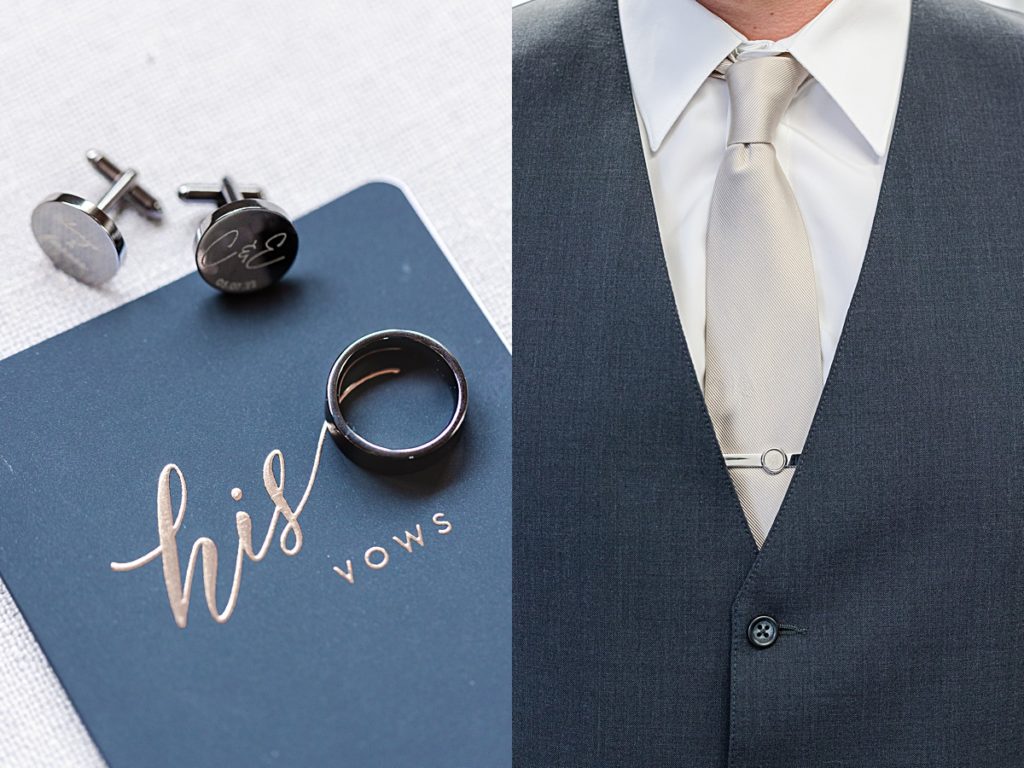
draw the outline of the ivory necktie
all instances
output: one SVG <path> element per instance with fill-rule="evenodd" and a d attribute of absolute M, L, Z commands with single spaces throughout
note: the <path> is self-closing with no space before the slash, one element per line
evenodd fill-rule
<path fill-rule="evenodd" d="M 727 149 L 714 186 L 707 238 L 705 399 L 723 455 L 748 454 L 728 469 L 757 548 L 762 547 L 795 471 L 786 458 L 801 451 L 821 392 L 822 370 L 815 280 L 808 237 L 794 194 L 779 163 L 773 143 L 778 124 L 808 72 L 794 58 L 784 55 L 736 61 L 724 70 L 730 97 L 730 122 Z"/>

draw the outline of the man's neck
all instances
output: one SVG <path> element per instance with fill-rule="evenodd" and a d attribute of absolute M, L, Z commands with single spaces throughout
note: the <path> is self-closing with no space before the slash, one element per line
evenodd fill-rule
<path fill-rule="evenodd" d="M 831 0 L 698 0 L 700 4 L 719 17 L 750 40 L 768 40 L 775 41 L 792 35 L 808 23 L 828 5 Z"/>

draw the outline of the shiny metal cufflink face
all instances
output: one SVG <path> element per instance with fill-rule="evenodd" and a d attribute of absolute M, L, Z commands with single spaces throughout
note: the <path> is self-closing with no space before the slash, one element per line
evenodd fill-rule
<path fill-rule="evenodd" d="M 264 289 L 279 281 L 293 264 L 298 250 L 298 234 L 285 213 L 278 207 L 262 199 L 262 191 L 257 187 L 236 186 L 230 178 L 224 177 L 220 185 L 184 185 L 179 188 L 178 195 L 183 200 L 215 201 L 219 207 L 201 223 L 195 238 L 195 256 L 198 271 L 205 281 L 215 288 L 228 293 L 247 293 Z"/>
<path fill-rule="evenodd" d="M 122 170 L 99 152 L 91 149 L 86 156 L 91 165 L 113 184 L 104 196 L 95 204 L 73 194 L 57 194 L 41 202 L 33 211 L 31 225 L 35 238 L 44 252 L 58 268 L 82 282 L 91 285 L 99 285 L 113 277 L 125 259 L 125 242 L 108 211 L 119 201 L 125 199 L 150 218 L 157 219 L 163 214 L 159 200 L 137 185 L 137 172 L 131 169 Z"/>

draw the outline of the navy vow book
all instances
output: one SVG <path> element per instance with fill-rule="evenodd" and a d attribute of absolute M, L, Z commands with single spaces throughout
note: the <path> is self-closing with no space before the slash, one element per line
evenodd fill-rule
<path fill-rule="evenodd" d="M 105 759 L 113 766 L 502 766 L 511 764 L 510 355 L 400 189 L 376 182 L 358 189 L 295 222 L 301 243 L 298 259 L 283 282 L 261 295 L 219 295 L 194 274 L 0 363 L 0 572 Z M 461 361 L 469 384 L 469 408 L 462 438 L 445 462 L 419 473 L 391 478 L 362 469 L 344 457 L 329 438 L 321 445 L 326 379 L 335 357 L 354 339 L 386 327 L 414 329 L 439 339 Z M 430 436 L 450 412 L 449 396 L 433 382 L 396 377 L 353 404 L 353 422 L 380 439 Z M 160 519 L 177 552 L 161 549 Z"/>

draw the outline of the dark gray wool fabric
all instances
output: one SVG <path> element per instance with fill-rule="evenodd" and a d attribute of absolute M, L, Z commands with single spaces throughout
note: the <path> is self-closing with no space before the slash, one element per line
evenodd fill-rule
<path fill-rule="evenodd" d="M 535 0 L 514 11 L 514 630 L 514 747 L 518 767 L 597 766 L 1022 766 L 1024 762 L 1024 294 L 1024 24 L 1015 16 L 969 0 L 915 0 L 900 107 L 870 244 L 834 362 L 791 487 L 762 552 L 753 544 L 723 462 L 689 358 L 665 267 L 632 101 L 615 0 Z M 770 648 L 756 649 L 747 639 L 748 623 L 763 613 L 787 627 Z"/>

